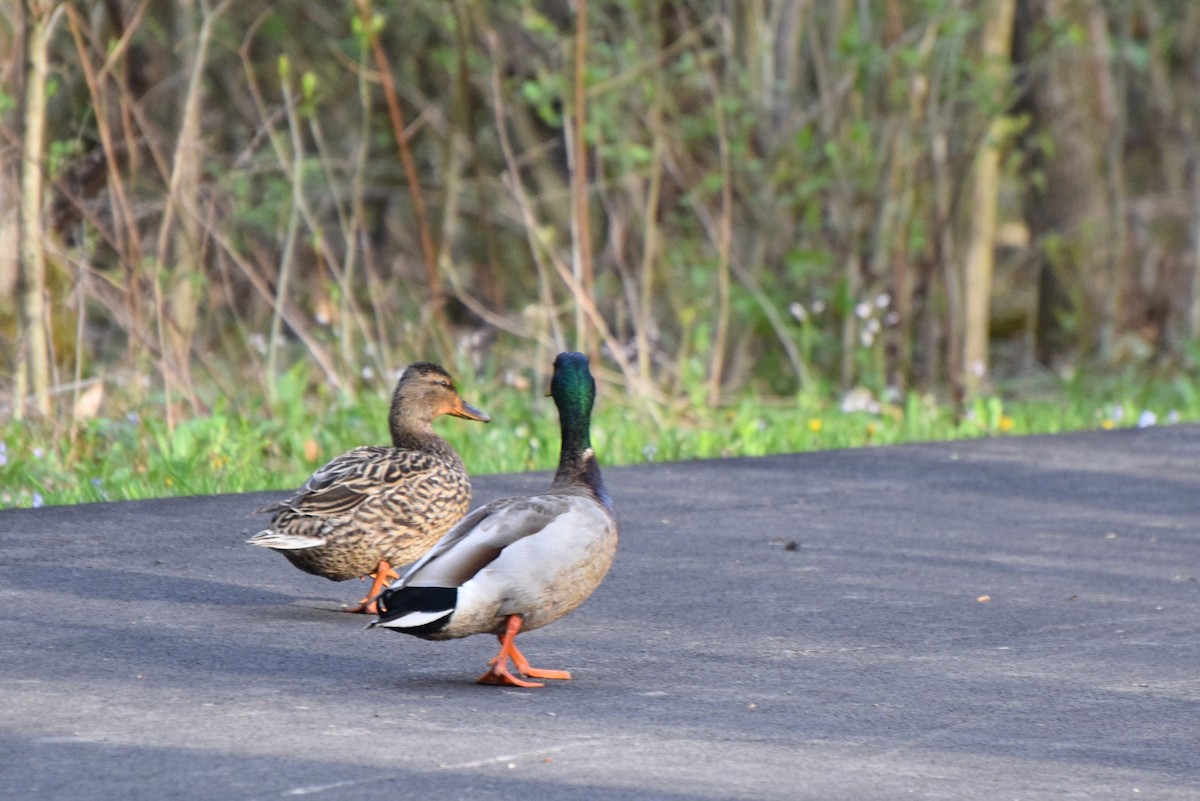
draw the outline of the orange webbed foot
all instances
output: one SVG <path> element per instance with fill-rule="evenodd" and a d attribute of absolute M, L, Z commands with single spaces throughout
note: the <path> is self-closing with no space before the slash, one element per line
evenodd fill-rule
<path fill-rule="evenodd" d="M 568 671 L 539 669 L 532 667 L 524 656 L 516 646 L 514 640 L 522 625 L 522 621 L 519 615 L 510 615 L 507 622 L 505 634 L 498 636 L 501 645 L 500 652 L 489 663 L 492 667 L 478 679 L 478 683 L 526 687 L 543 687 L 541 683 L 524 681 L 513 676 L 508 667 L 510 658 L 521 675 L 533 678 L 560 680 L 568 680 L 572 677 Z"/>
<path fill-rule="evenodd" d="M 543 683 L 526 681 L 513 676 L 506 665 L 497 664 L 478 678 L 477 683 L 482 684 L 512 686 L 526 688 L 535 688 L 544 687 Z"/>
<path fill-rule="evenodd" d="M 340 611 L 347 613 L 378 615 L 378 606 L 376 601 L 371 597 L 364 597 L 357 606 L 344 608 Z"/>
<path fill-rule="evenodd" d="M 348 608 L 341 610 L 348 613 L 371 614 L 378 614 L 378 605 L 376 600 L 386 585 L 398 578 L 398 574 L 386 560 L 381 560 L 375 571 L 367 575 L 374 580 L 371 589 L 368 593 L 360 602 L 358 606 Z"/>
<path fill-rule="evenodd" d="M 542 669 L 532 667 L 513 642 L 510 649 L 512 660 L 518 672 L 527 677 L 554 680 L 569 680 L 573 677 L 569 672 L 564 670 Z"/>

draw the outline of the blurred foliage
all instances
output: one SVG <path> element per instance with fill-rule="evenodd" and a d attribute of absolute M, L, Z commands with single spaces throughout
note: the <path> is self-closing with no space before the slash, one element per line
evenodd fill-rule
<path fill-rule="evenodd" d="M 70 439 L 56 439 L 52 426 L 11 421 L 0 425 L 0 508 L 295 488 L 328 459 L 358 444 L 386 442 L 390 386 L 379 382 L 356 401 L 331 393 L 309 393 L 310 367 L 300 363 L 283 377 L 282 400 L 274 406 L 259 395 L 237 404 L 223 398 L 205 415 L 192 417 L 170 429 L 153 403 L 115 418 L 95 418 L 82 422 Z M 860 388 L 835 401 L 809 395 L 765 400 L 752 396 L 715 408 L 704 402 L 704 386 L 694 387 L 695 404 L 680 407 L 663 426 L 631 425 L 631 407 L 601 390 L 593 420 L 593 443 L 605 466 L 691 459 L 747 456 L 924 441 L 1167 425 L 1183 421 L 1200 421 L 1200 382 L 1181 377 L 1147 382 L 1142 374 L 1128 372 L 1075 378 L 1052 389 L 1043 387 L 1022 401 L 993 395 L 976 399 L 957 410 L 922 392 L 879 398 Z M 543 385 L 467 381 L 459 381 L 463 396 L 493 416 L 489 425 L 442 417 L 434 427 L 458 450 L 473 475 L 552 469 L 558 457 L 558 420 Z"/>
<path fill-rule="evenodd" d="M 133 471 L 149 441 L 171 458 L 177 483 L 197 474 L 200 455 L 261 435 L 294 457 L 284 433 L 314 425 L 314 401 L 355 410 L 412 359 L 435 358 L 484 387 L 541 381 L 555 351 L 574 347 L 594 354 L 600 379 L 642 429 L 659 431 L 658 453 L 684 457 L 718 451 L 698 439 L 673 445 L 664 424 L 693 417 L 715 426 L 750 398 L 802 398 L 819 408 L 860 390 L 876 398 L 948 397 L 961 420 L 976 400 L 962 397 L 962 297 L 973 166 L 995 118 L 1004 117 L 989 389 L 1133 367 L 1172 376 L 1195 364 L 1189 344 L 1200 334 L 1197 269 L 1200 103 L 1192 81 L 1200 61 L 1200 3 L 1018 1 L 1012 62 L 995 71 L 979 51 L 981 30 L 1001 0 L 892 0 L 758 3 L 381 0 L 332 5 L 290 2 L 0 2 L 0 243 L 13 240 L 19 182 L 24 10 L 41 9 L 51 23 L 44 224 L 54 415 L 48 423 L 72 453 L 111 420 L 138 413 L 137 442 L 109 431 Z M 17 306 L 16 248 L 0 252 L 1 403 L 9 410 L 26 355 Z M 1065 155 L 1093 143 L 1103 209 L 1069 209 L 1047 227 Z M 1085 119 L 1065 141 L 1039 89 L 1054 80 Z M 581 290 L 578 226 L 591 231 L 594 290 Z M 327 455 L 364 429 L 341 419 L 319 451 Z M 583 54 L 586 120 L 575 119 L 575 57 Z M 107 388 L 99 415 L 80 406 L 80 394 L 97 379 Z M 588 218 L 571 200 L 578 181 L 587 182 Z M 588 14 L 587 42 L 574 41 L 576 11 Z M 572 163 L 575 136 L 585 141 L 588 164 Z M 1105 230 L 1098 257 L 1086 235 Z M 1102 97 L 1104 109 L 1083 108 L 1083 97 Z"/>

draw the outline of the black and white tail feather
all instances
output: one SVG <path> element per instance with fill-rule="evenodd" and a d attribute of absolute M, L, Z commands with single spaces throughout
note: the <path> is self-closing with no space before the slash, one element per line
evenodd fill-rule
<path fill-rule="evenodd" d="M 378 626 L 397 629 L 419 636 L 434 633 L 445 626 L 456 608 L 458 588 L 436 587 L 409 587 L 402 590 L 387 590 L 381 595 L 379 603 L 379 619 L 369 624 L 368 628 Z"/>

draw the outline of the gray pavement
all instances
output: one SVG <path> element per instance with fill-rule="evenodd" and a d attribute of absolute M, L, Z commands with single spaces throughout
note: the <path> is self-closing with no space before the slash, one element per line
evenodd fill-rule
<path fill-rule="evenodd" d="M 496 645 L 490 637 L 435 644 L 362 627 L 363 619 L 334 611 L 365 589 L 358 582 L 336 584 L 296 571 L 278 555 L 242 544 L 260 521 L 247 514 L 275 493 L 0 512 L 0 799 L 378 799 L 847 799 L 1200 799 L 1200 426 L 1142 429 L 605 469 L 622 520 L 622 543 L 608 580 L 580 611 L 520 641 L 534 665 L 572 670 L 575 680 L 528 691 L 474 685 Z M 475 501 L 541 489 L 549 478 L 537 474 L 477 477 Z"/>

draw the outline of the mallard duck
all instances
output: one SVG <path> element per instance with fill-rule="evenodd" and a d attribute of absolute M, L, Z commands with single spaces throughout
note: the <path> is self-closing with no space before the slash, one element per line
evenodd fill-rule
<path fill-rule="evenodd" d="M 374 597 L 388 583 L 399 576 L 393 567 L 412 563 L 464 515 L 470 506 L 471 488 L 462 460 L 452 446 L 434 432 L 431 422 L 442 413 L 488 423 L 489 416 L 463 401 L 447 371 L 434 363 L 420 362 L 410 365 L 398 379 L 388 415 L 393 447 L 362 446 L 336 457 L 315 472 L 292 497 L 257 511 L 273 514 L 269 527 L 248 540 L 249 544 L 275 549 L 301 570 L 336 581 L 365 577 L 373 578 L 371 590 L 358 606 L 345 611 L 375 614 Z"/>
<path fill-rule="evenodd" d="M 515 677 L 508 666 L 511 659 L 519 673 L 528 678 L 571 679 L 569 671 L 533 669 L 514 643 L 518 632 L 541 628 L 573 610 L 594 592 L 611 565 L 618 542 L 618 524 L 590 440 L 590 417 L 596 388 L 585 355 L 564 352 L 556 358 L 550 392 L 559 411 L 562 440 L 560 460 L 552 485 L 546 493 L 494 501 L 467 515 L 399 580 L 379 596 L 379 618 L 370 624 L 436 641 L 484 633 L 497 634 L 501 649 L 478 682 L 526 687 L 544 686 Z"/>

